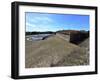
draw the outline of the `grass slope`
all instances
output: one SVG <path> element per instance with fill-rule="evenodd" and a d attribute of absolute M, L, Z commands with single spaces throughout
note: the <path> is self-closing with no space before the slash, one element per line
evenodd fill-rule
<path fill-rule="evenodd" d="M 46 67 L 61 66 L 67 66 L 82 65 L 86 65 L 88 64 L 86 56 L 86 52 L 85 49 L 78 46 L 70 43 L 65 40 L 60 38 L 56 35 L 53 36 L 45 40 L 38 41 L 34 42 L 30 41 L 26 41 L 25 52 L 26 53 L 25 58 L 25 67 L 28 68 L 42 67 Z"/>

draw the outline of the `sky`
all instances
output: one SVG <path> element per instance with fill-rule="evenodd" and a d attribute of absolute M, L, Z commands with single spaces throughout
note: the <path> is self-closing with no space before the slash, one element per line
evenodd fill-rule
<path fill-rule="evenodd" d="M 26 32 L 38 31 L 42 32 L 47 31 L 52 31 L 54 32 L 60 30 L 84 30 L 88 31 L 89 29 L 89 15 L 82 15 L 76 14 L 78 15 L 72 14 L 58 14 L 44 13 L 38 13 L 30 12 L 26 12 L 25 15 L 26 21 L 25 19 L 26 28 Z"/>

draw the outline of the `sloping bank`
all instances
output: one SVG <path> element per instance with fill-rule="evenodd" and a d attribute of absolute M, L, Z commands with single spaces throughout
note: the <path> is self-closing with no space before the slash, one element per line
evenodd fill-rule
<path fill-rule="evenodd" d="M 61 38 L 60 38 L 56 35 L 49 37 L 48 39 L 34 42 L 34 44 L 32 41 L 30 45 L 27 44 L 25 48 L 26 51 L 24 52 L 26 53 L 25 58 L 25 67 L 28 68 L 42 67 L 46 67 L 61 66 L 67 66 L 82 65 L 87 65 L 88 63 L 86 56 L 86 51 L 85 49 L 71 43 L 70 43 L 67 41 Z M 26 43 L 28 43 L 27 41 Z"/>

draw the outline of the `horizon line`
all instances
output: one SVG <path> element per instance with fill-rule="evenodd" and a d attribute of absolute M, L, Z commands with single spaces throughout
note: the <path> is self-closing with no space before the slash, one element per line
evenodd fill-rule
<path fill-rule="evenodd" d="M 25 31 L 28 32 L 55 32 L 60 31 L 64 31 L 63 28 L 62 30 L 52 31 Z M 66 29 L 68 30 L 72 30 L 75 31 L 73 30 L 80 31 L 91 31 L 89 30 L 79 30 L 73 29 L 75 30 L 71 29 Z"/>

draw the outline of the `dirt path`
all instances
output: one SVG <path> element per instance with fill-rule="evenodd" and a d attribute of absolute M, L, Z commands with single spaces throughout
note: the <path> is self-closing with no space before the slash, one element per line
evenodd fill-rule
<path fill-rule="evenodd" d="M 62 39 L 69 42 L 70 38 L 70 36 L 68 35 L 61 34 L 57 34 L 55 35 Z"/>

